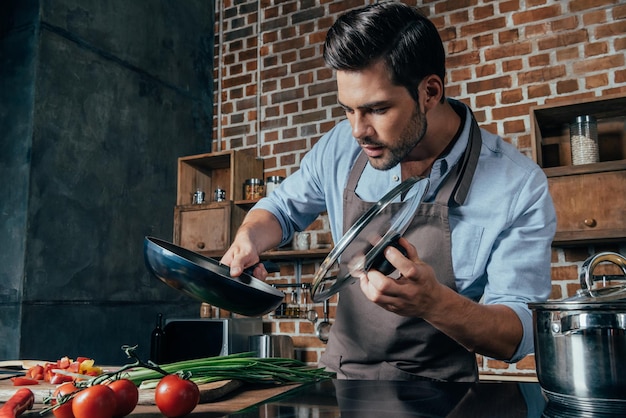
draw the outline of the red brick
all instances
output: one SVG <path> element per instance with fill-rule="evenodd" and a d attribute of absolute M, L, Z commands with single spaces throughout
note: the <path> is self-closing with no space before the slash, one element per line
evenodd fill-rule
<path fill-rule="evenodd" d="M 510 76 L 503 76 L 474 82 L 469 82 L 467 85 L 467 89 L 468 93 L 477 93 L 492 90 L 506 88 L 510 88 L 512 81 Z"/>
<path fill-rule="evenodd" d="M 585 78 L 585 88 L 590 89 L 595 89 L 609 85 L 609 81 L 608 76 L 606 73 L 596 74 Z"/>
<path fill-rule="evenodd" d="M 467 9 L 465 9 L 455 12 L 454 12 L 448 15 L 448 20 L 450 27 L 454 27 L 458 25 L 464 24 L 470 21 L 469 14 Z"/>
<path fill-rule="evenodd" d="M 557 32 L 570 30 L 574 30 L 578 25 L 578 21 L 576 16 L 569 16 L 559 19 L 549 23 L 552 31 Z"/>
<path fill-rule="evenodd" d="M 496 105 L 497 103 L 496 99 L 495 94 L 491 93 L 490 94 L 478 95 L 475 96 L 476 107 L 478 108 L 491 107 Z"/>
<path fill-rule="evenodd" d="M 535 356 L 531 354 L 523 358 L 523 359 L 516 363 L 516 368 L 519 370 L 535 370 L 536 368 Z"/>
<path fill-rule="evenodd" d="M 613 19 L 617 20 L 626 19 L 626 4 L 620 4 L 622 5 L 617 5 L 612 7 L 612 13 Z"/>
<path fill-rule="evenodd" d="M 607 24 L 597 26 L 594 32 L 596 39 L 611 38 L 617 36 L 623 36 L 626 31 L 626 19 L 615 22 Z"/>
<path fill-rule="evenodd" d="M 571 0 L 569 3 L 569 7 L 570 11 L 575 12 L 579 12 L 593 8 L 598 7 L 610 5 L 614 4 L 616 2 L 613 0 Z"/>
<path fill-rule="evenodd" d="M 503 90 L 501 93 L 501 103 L 505 104 L 518 103 L 522 101 L 523 99 L 523 94 L 522 89 L 517 89 L 507 90 Z"/>
<path fill-rule="evenodd" d="M 455 11 L 459 9 L 469 8 L 477 5 L 479 1 L 475 0 L 446 0 L 448 1 L 440 2 L 435 5 L 435 14 L 440 15 L 448 12 Z"/>
<path fill-rule="evenodd" d="M 458 82 L 466 80 L 471 79 L 472 75 L 471 67 L 470 69 L 466 67 L 458 70 L 451 70 L 450 73 L 450 82 Z"/>
<path fill-rule="evenodd" d="M 558 48 L 563 47 L 567 47 L 577 43 L 583 43 L 588 41 L 588 35 L 586 30 L 578 30 L 573 32 L 562 33 L 556 34 L 552 36 L 546 36 L 541 38 L 537 43 L 539 50 L 545 50 Z"/>
<path fill-rule="evenodd" d="M 489 76 L 496 74 L 496 65 L 494 64 L 488 64 L 484 65 L 478 66 L 475 69 L 476 75 L 477 77 L 481 78 Z"/>
<path fill-rule="evenodd" d="M 523 85 L 524 84 L 532 84 L 538 82 L 543 82 L 556 79 L 562 77 L 566 74 L 565 66 L 552 66 L 525 72 L 518 74 L 518 82 Z"/>
<path fill-rule="evenodd" d="M 557 62 L 577 60 L 580 56 L 579 52 L 579 48 L 576 46 L 573 47 L 560 49 L 556 51 L 556 56 Z"/>
<path fill-rule="evenodd" d="M 499 120 L 518 116 L 525 117 L 529 114 L 529 104 L 518 104 L 516 105 L 495 107 L 492 111 L 493 118 L 496 120 Z"/>
<path fill-rule="evenodd" d="M 514 133 L 525 132 L 526 130 L 524 119 L 518 119 L 514 120 L 504 121 L 503 124 L 506 133 Z"/>
<path fill-rule="evenodd" d="M 579 87 L 577 78 L 573 80 L 566 80 L 557 82 L 556 86 L 556 90 L 557 94 L 562 94 L 569 93 L 577 91 Z"/>
<path fill-rule="evenodd" d="M 530 22 L 535 22 L 552 18 L 558 17 L 564 12 L 559 4 L 558 4 L 541 8 L 536 8 L 528 10 L 521 11 L 513 14 L 512 19 L 514 25 L 522 25 L 526 24 Z"/>
<path fill-rule="evenodd" d="M 472 51 L 460 54 L 447 57 L 446 61 L 446 65 L 450 68 L 460 67 L 467 66 L 475 65 L 481 62 L 480 55 L 478 51 Z"/>
<path fill-rule="evenodd" d="M 450 54 L 458 53 L 464 51 L 468 49 L 467 40 L 463 39 L 459 40 L 457 40 L 449 42 L 448 41 L 447 48 L 447 52 Z"/>
<path fill-rule="evenodd" d="M 521 59 L 515 58 L 516 59 L 507 60 L 502 62 L 502 68 L 505 73 L 507 72 L 518 71 L 522 69 L 523 67 L 523 63 Z"/>
<path fill-rule="evenodd" d="M 506 19 L 503 17 L 495 17 L 495 18 L 473 23 L 468 24 L 460 27 L 460 33 L 462 37 L 471 36 L 481 33 L 488 32 L 496 31 L 503 28 L 507 28 Z"/>
<path fill-rule="evenodd" d="M 549 96 L 551 93 L 550 85 L 548 84 L 540 84 L 536 85 L 532 85 L 528 86 L 528 96 L 529 98 L 533 98 Z"/>
<path fill-rule="evenodd" d="M 515 42 L 519 40 L 519 30 L 517 29 L 509 29 L 511 30 L 506 30 L 498 33 L 498 40 L 500 44 L 509 44 Z"/>
<path fill-rule="evenodd" d="M 618 54 L 592 59 L 587 59 L 573 64 L 573 68 L 574 74 L 587 74 L 593 72 L 602 71 L 606 71 L 607 69 L 623 67 L 625 62 L 624 54 Z"/>
<path fill-rule="evenodd" d="M 481 20 L 495 16 L 494 15 L 494 9 L 492 4 L 489 4 L 484 6 L 474 7 L 472 9 L 473 19 L 476 20 Z"/>
<path fill-rule="evenodd" d="M 606 42 L 595 42 L 593 43 L 587 44 L 584 46 L 585 56 L 586 57 L 601 55 L 608 53 L 609 47 Z"/>
<path fill-rule="evenodd" d="M 550 63 L 550 55 L 548 54 L 536 54 L 538 55 L 533 55 L 529 57 L 529 63 L 531 67 L 544 66 L 549 65 Z"/>
<path fill-rule="evenodd" d="M 493 61 L 505 58 L 512 57 L 518 57 L 530 54 L 532 51 L 532 44 L 529 42 L 523 42 L 519 43 L 502 45 L 498 47 L 489 48 L 485 50 L 485 59 L 489 61 Z"/>

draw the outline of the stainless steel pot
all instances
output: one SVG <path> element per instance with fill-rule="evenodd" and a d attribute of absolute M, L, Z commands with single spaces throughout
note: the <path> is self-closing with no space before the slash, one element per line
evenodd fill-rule
<path fill-rule="evenodd" d="M 582 265 L 579 276 L 581 288 L 575 296 L 559 301 L 550 301 L 543 303 L 529 303 L 534 319 L 535 357 L 537 368 L 537 377 L 548 398 L 555 402 L 569 405 L 575 408 L 594 411 L 599 407 L 616 407 L 620 410 L 626 410 L 626 286 L 618 286 L 593 289 L 594 280 L 593 269 L 602 262 L 611 262 L 619 266 L 626 277 L 626 259 L 621 254 L 605 252 L 589 258 Z"/>
<path fill-rule="evenodd" d="M 262 335 L 258 335 L 250 336 L 249 339 L 250 351 L 255 352 L 258 357 L 264 358 L 273 357 L 294 359 L 294 347 L 292 338 L 287 335 L 272 335 L 264 334 Z"/>

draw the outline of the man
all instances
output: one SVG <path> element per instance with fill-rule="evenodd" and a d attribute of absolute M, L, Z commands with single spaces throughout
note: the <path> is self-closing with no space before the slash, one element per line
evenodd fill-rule
<path fill-rule="evenodd" d="M 362 213 L 401 181 L 412 176 L 428 176 L 430 189 L 400 244 L 408 251 L 406 257 L 396 248 L 386 247 L 384 255 L 401 275 L 395 280 L 373 269 L 359 277 L 358 283 L 340 290 L 337 313 L 321 364 L 338 373 L 338 378 L 369 379 L 473 381 L 477 379 L 476 353 L 514 363 L 533 350 L 532 315 L 526 303 L 546 299 L 550 291 L 550 246 L 555 230 L 555 214 L 544 174 L 538 166 L 500 138 L 478 128 L 470 110 L 464 104 L 444 97 L 445 53 L 435 26 L 415 9 L 399 3 L 378 3 L 343 15 L 328 32 L 324 52 L 325 62 L 336 71 L 339 104 L 347 116 L 315 145 L 303 160 L 300 169 L 286 180 L 270 196 L 260 201 L 248 214 L 223 260 L 237 277 L 243 268 L 256 264 L 262 252 L 290 241 L 294 232 L 305 229 L 322 211 L 328 211 L 335 243 Z M 262 279 L 268 275 L 260 265 L 253 273 Z"/>

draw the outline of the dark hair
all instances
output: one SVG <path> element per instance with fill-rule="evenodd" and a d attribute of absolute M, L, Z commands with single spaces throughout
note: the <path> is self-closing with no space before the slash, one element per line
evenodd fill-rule
<path fill-rule="evenodd" d="M 443 83 L 445 75 L 445 53 L 441 39 L 435 25 L 417 9 L 401 3 L 391 2 L 383 2 L 350 11 L 340 17 L 328 31 L 324 47 L 324 60 L 329 67 L 336 70 L 355 71 L 364 69 L 380 59 L 384 61 L 391 74 L 391 80 L 394 84 L 404 86 L 416 101 L 418 96 L 417 87 L 423 78 L 432 74 L 439 76 Z"/>

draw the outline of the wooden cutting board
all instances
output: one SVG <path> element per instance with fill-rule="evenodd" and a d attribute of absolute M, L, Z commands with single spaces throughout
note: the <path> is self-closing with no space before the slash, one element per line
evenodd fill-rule
<path fill-rule="evenodd" d="M 200 393 L 200 403 L 207 403 L 212 402 L 237 389 L 243 385 L 243 382 L 236 380 L 226 380 L 222 381 L 199 385 Z M 52 394 L 57 386 L 41 382 L 37 385 L 26 386 L 35 394 L 35 403 L 42 404 L 44 399 Z M 11 380 L 0 380 L 0 402 L 5 402 L 20 388 L 13 385 Z M 154 405 L 154 389 L 141 389 L 139 392 L 139 405 Z"/>

